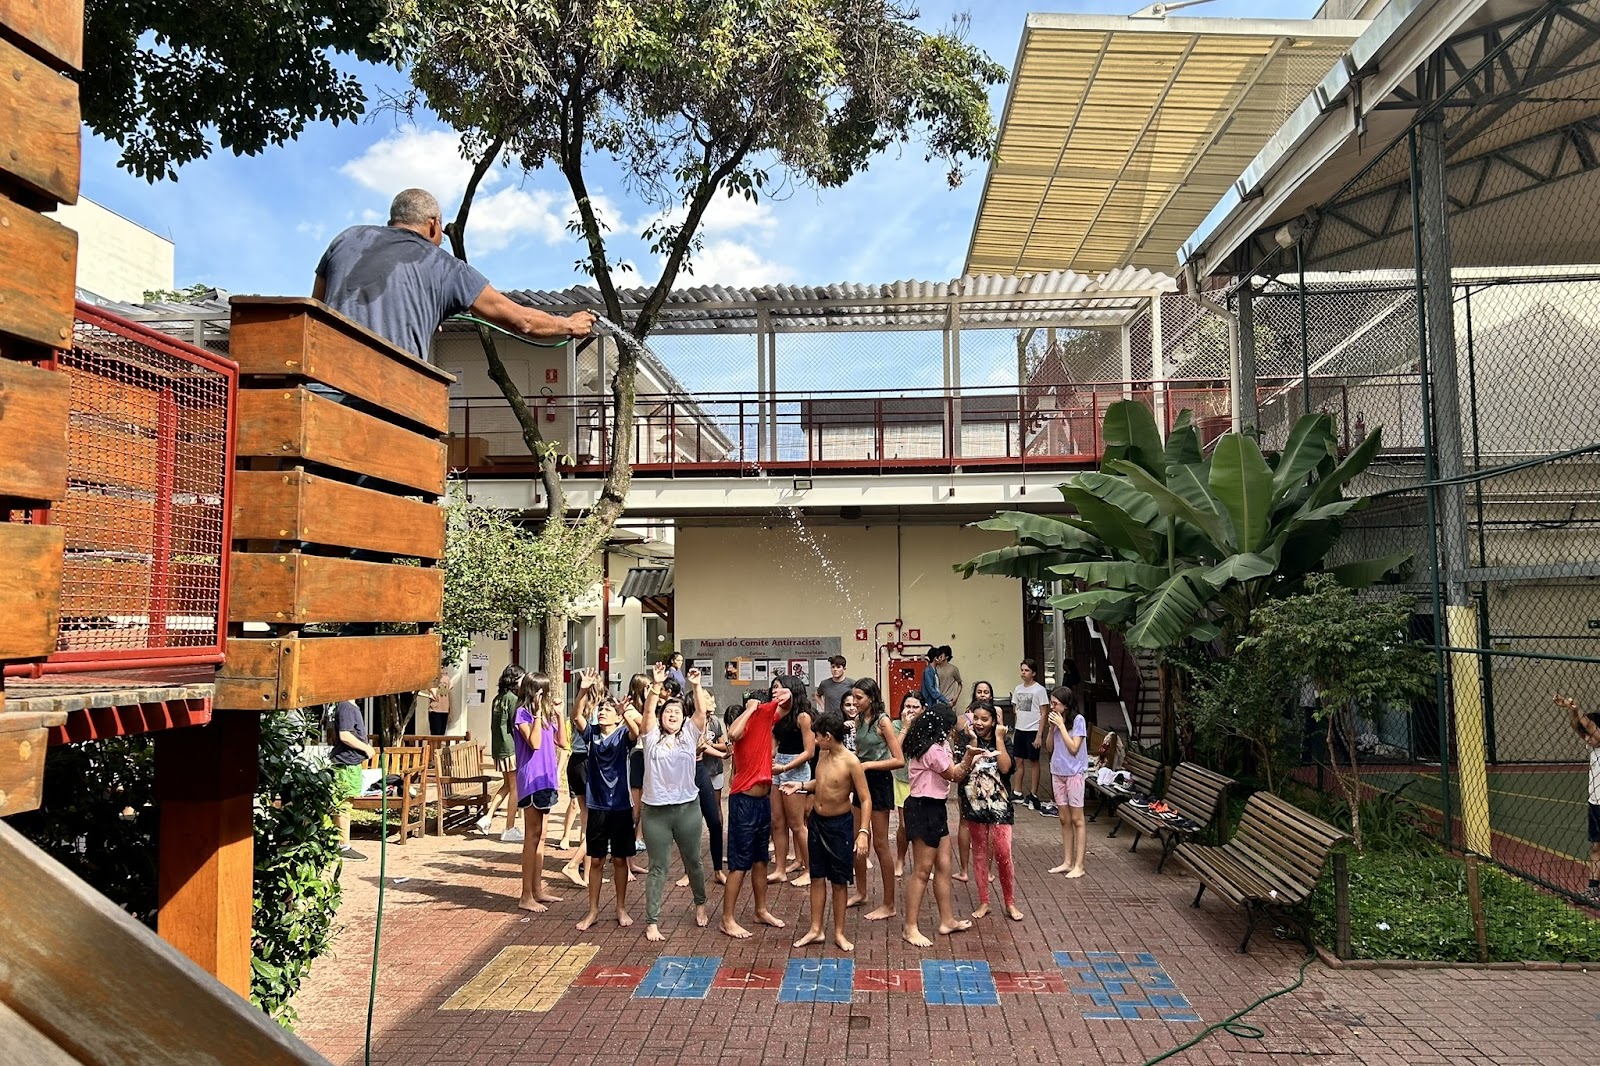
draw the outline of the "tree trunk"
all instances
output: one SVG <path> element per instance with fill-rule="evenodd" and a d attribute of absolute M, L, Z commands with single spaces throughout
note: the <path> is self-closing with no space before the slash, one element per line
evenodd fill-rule
<path fill-rule="evenodd" d="M 1158 679 L 1158 691 L 1162 762 L 1169 765 L 1175 764 L 1178 751 L 1171 668 L 1164 660 L 1157 663 Z"/>
<path fill-rule="evenodd" d="M 1361 853 L 1363 845 L 1360 820 L 1361 785 L 1359 775 L 1358 758 L 1353 738 L 1344 735 L 1348 732 L 1340 723 L 1339 715 L 1329 716 L 1327 728 L 1327 738 L 1329 750 L 1329 758 L 1347 802 L 1351 817 L 1353 846 L 1357 853 Z M 1336 735 L 1344 736 L 1349 765 L 1348 772 L 1340 763 L 1335 744 Z"/>
<path fill-rule="evenodd" d="M 544 615 L 542 624 L 544 637 L 542 644 L 541 669 L 549 678 L 553 687 L 564 685 L 567 618 L 564 614 L 548 612 Z"/>

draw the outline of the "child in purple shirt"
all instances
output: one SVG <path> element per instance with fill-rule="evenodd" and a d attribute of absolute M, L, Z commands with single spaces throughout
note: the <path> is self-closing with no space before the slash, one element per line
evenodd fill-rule
<path fill-rule="evenodd" d="M 543 672 L 526 674 L 518 688 L 518 706 L 513 720 L 518 807 L 523 810 L 525 823 L 522 858 L 522 888 L 519 908 L 542 913 L 546 904 L 561 901 L 546 890 L 543 879 L 546 817 L 558 799 L 559 750 L 564 744 L 560 723 L 562 699 Z"/>
<path fill-rule="evenodd" d="M 1082 714 L 1074 715 L 1069 729 L 1066 716 L 1074 698 L 1070 688 L 1058 687 L 1050 695 L 1046 746 L 1050 752 L 1050 764 L 1054 794 L 1061 826 L 1063 849 L 1063 863 L 1050 869 L 1049 873 L 1063 873 L 1070 878 L 1082 877 L 1086 838 L 1084 811 L 1085 782 L 1088 760 L 1087 727 Z"/>

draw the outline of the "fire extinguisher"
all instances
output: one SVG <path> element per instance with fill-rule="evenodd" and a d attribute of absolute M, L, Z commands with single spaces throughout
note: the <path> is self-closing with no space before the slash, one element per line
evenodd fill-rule
<path fill-rule="evenodd" d="M 572 653 L 570 647 L 564 647 L 563 652 L 563 684 L 570 684 L 572 679 Z"/>

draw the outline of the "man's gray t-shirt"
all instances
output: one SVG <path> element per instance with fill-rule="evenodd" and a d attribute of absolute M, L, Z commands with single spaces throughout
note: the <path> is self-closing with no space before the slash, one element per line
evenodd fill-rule
<path fill-rule="evenodd" d="M 829 710 L 842 711 L 842 700 L 845 694 L 849 692 L 854 685 L 854 681 L 847 677 L 836 682 L 830 676 L 818 682 L 815 687 L 815 691 L 823 700 L 823 710 Z"/>
<path fill-rule="evenodd" d="M 335 236 L 318 265 L 315 273 L 325 282 L 325 304 L 425 361 L 430 361 L 432 336 L 444 319 L 469 309 L 489 283 L 480 272 L 413 231 L 391 226 L 354 226 Z"/>

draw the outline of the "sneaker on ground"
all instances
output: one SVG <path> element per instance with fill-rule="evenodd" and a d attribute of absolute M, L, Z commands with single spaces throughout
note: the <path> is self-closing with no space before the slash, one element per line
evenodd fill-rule
<path fill-rule="evenodd" d="M 1058 807 L 1053 803 L 1041 801 L 1035 809 L 1041 816 L 1050 817 L 1056 817 L 1059 813 Z"/>
<path fill-rule="evenodd" d="M 644 841 L 640 840 L 636 840 L 635 847 L 635 854 L 643 854 L 646 850 L 646 846 Z"/>
<path fill-rule="evenodd" d="M 1037 810 L 1037 801 L 1035 797 L 1031 795 L 1024 797 L 1023 801 L 1022 801 L 1025 807 L 1031 810 Z"/>
<path fill-rule="evenodd" d="M 1027 797 L 1020 794 L 1014 794 L 1012 800 L 1013 805 L 1026 805 Z"/>
<path fill-rule="evenodd" d="M 339 849 L 340 858 L 344 861 L 366 861 L 369 856 L 347 845 Z"/>
<path fill-rule="evenodd" d="M 481 832 L 488 832 L 492 823 L 492 816 L 486 815 L 476 822 L 477 829 Z"/>
<path fill-rule="evenodd" d="M 524 841 L 524 835 L 522 830 L 518 828 L 511 828 L 502 832 L 500 839 L 502 842 L 513 843 L 520 843 Z"/>

